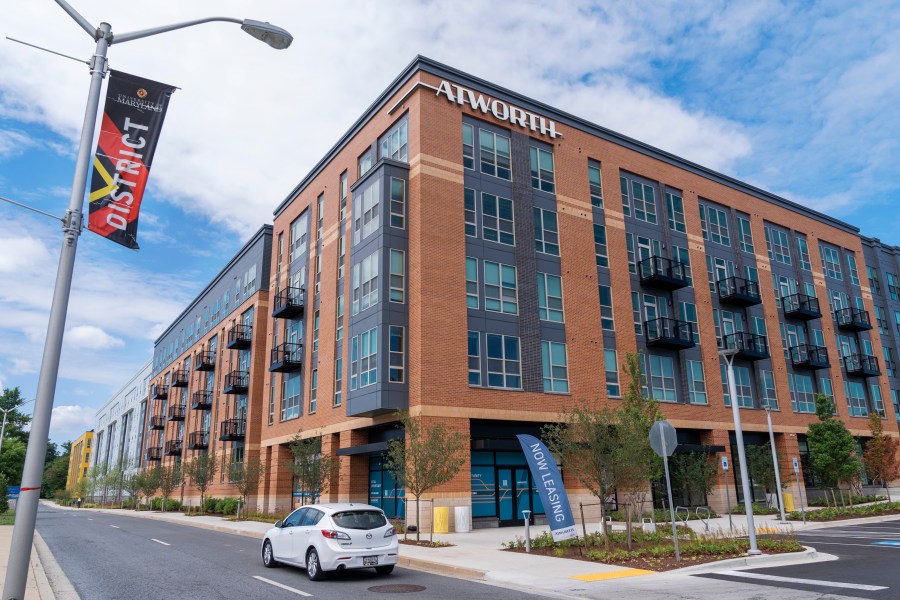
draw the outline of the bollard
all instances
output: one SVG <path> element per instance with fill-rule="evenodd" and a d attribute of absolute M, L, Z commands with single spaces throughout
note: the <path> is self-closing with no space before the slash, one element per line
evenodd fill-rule
<path fill-rule="evenodd" d="M 527 510 L 523 510 L 522 513 L 524 518 L 525 530 L 525 547 L 526 553 L 530 553 L 531 548 L 530 531 L 530 517 L 531 511 Z"/>

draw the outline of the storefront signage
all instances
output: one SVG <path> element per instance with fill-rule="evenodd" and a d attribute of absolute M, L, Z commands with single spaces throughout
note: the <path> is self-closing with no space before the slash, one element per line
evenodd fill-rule
<path fill-rule="evenodd" d="M 546 446 L 538 439 L 529 435 L 519 434 L 517 437 L 522 447 L 533 478 L 541 498 L 554 541 L 561 541 L 577 537 L 574 519 L 559 468 Z"/>
<path fill-rule="evenodd" d="M 436 94 L 446 96 L 449 101 L 454 102 L 461 106 L 468 105 L 473 109 L 480 112 L 484 115 L 491 114 L 497 119 L 552 138 L 563 137 L 556 130 L 555 122 L 542 116 L 530 112 L 503 101 L 486 96 L 464 87 L 444 80 L 436 90 Z"/>

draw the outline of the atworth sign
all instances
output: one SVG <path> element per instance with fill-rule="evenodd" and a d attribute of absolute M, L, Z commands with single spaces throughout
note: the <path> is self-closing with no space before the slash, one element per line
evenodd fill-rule
<path fill-rule="evenodd" d="M 443 80 L 436 90 L 436 94 L 446 96 L 449 101 L 454 102 L 461 106 L 467 105 L 485 115 L 489 113 L 497 119 L 552 138 L 562 137 L 562 134 L 556 131 L 555 122 L 542 116 L 530 112 L 503 101 L 486 96 L 459 85 Z"/>

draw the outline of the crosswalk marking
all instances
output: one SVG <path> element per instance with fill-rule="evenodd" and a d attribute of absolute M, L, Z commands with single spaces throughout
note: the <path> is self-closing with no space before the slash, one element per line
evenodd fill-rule
<path fill-rule="evenodd" d="M 767 581 L 787 583 L 793 583 L 826 587 L 830 587 L 871 591 L 876 591 L 888 588 L 885 586 L 876 586 L 872 585 L 829 581 L 777 576 L 744 571 L 724 571 L 717 574 L 733 577 L 762 580 Z"/>

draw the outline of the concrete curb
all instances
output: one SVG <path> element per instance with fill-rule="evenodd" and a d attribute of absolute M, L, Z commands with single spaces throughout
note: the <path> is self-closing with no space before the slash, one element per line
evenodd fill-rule
<path fill-rule="evenodd" d="M 398 562 L 398 566 L 443 575 L 472 580 L 478 580 L 483 581 L 487 579 L 488 572 L 470 568 L 457 566 L 406 556 L 401 552 Z"/>
<path fill-rule="evenodd" d="M 81 600 L 79 595 L 58 563 L 47 545 L 36 530 L 34 536 L 34 547 L 35 553 L 32 557 L 32 564 L 34 568 L 35 580 L 41 600 Z"/>
<path fill-rule="evenodd" d="M 691 575 L 701 573 L 711 573 L 724 570 L 731 570 L 745 568 L 758 568 L 776 566 L 786 566 L 811 562 L 821 562 L 833 560 L 839 560 L 837 556 L 817 552 L 815 548 L 805 546 L 802 552 L 740 557 L 671 570 L 660 573 L 666 575 Z"/>

